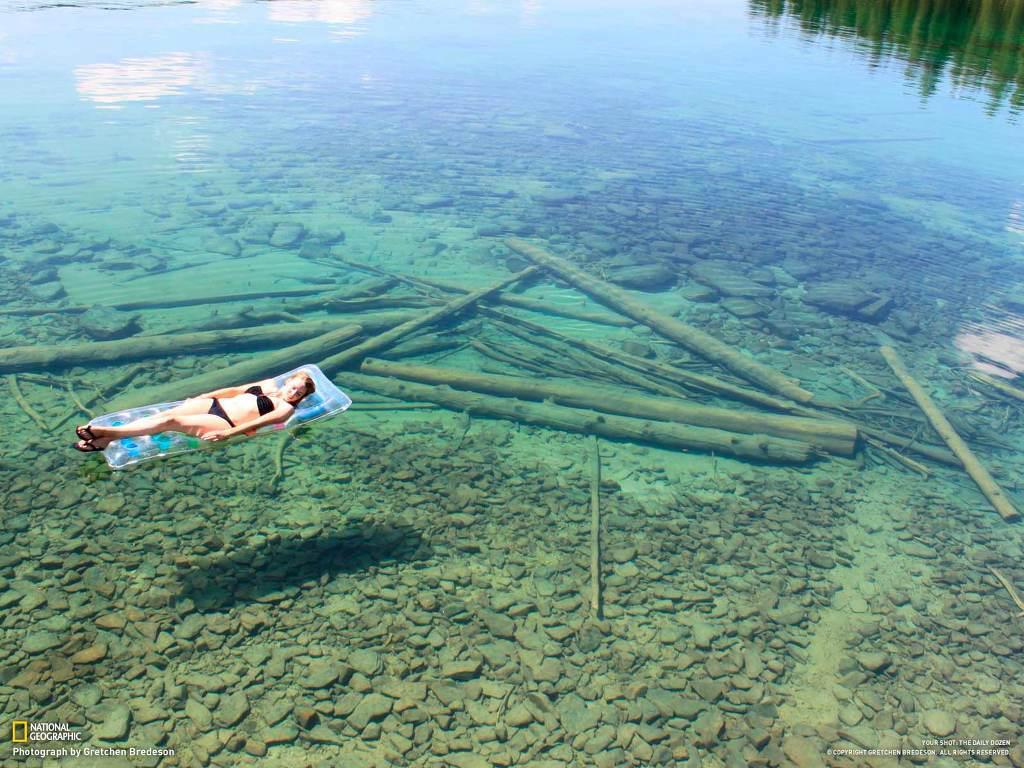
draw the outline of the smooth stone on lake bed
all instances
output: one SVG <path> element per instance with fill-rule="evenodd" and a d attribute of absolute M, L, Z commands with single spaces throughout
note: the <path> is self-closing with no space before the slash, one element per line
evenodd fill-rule
<path fill-rule="evenodd" d="M 94 306 L 79 316 L 78 320 L 79 326 L 83 332 L 91 338 L 102 341 L 120 339 L 131 335 L 140 329 L 138 323 L 140 315 L 136 313 L 120 311 L 106 307 Z"/>
<path fill-rule="evenodd" d="M 390 712 L 394 702 L 389 698 L 377 693 L 365 695 L 347 719 L 350 724 L 361 731 L 372 721 L 383 718 Z"/>
<path fill-rule="evenodd" d="M 297 727 L 289 723 L 267 728 L 259 733 L 259 737 L 265 744 L 269 745 L 287 743 L 294 741 L 297 737 L 299 732 Z"/>
<path fill-rule="evenodd" d="M 331 686 L 338 678 L 340 673 L 336 665 L 331 662 L 319 661 L 315 661 L 306 669 L 306 674 L 301 680 L 301 684 L 305 687 L 311 689 L 325 688 Z"/>
<path fill-rule="evenodd" d="M 956 727 L 956 719 L 952 714 L 939 710 L 927 710 L 922 715 L 922 723 L 927 730 L 936 737 L 943 737 L 948 736 L 954 732 Z"/>
<path fill-rule="evenodd" d="M 412 198 L 412 203 L 418 208 L 422 210 L 426 210 L 450 206 L 454 204 L 453 198 L 447 195 L 426 193 L 417 195 Z"/>
<path fill-rule="evenodd" d="M 301 240 L 305 235 L 306 230 L 303 225 L 292 222 L 281 222 L 276 225 L 270 238 L 270 245 L 277 247 L 287 247 L 293 245 Z"/>
<path fill-rule="evenodd" d="M 782 748 L 785 755 L 799 768 L 825 768 L 825 763 L 822 757 L 822 750 L 811 740 L 802 736 L 788 735 L 782 740 Z"/>
<path fill-rule="evenodd" d="M 371 677 L 379 673 L 384 665 L 379 653 L 369 649 L 357 649 L 350 654 L 348 661 L 352 668 L 366 676 Z"/>
<path fill-rule="evenodd" d="M 236 725 L 249 714 L 250 706 L 247 696 L 242 692 L 236 692 L 223 697 L 214 715 L 217 722 L 224 727 L 230 727 Z"/>
<path fill-rule="evenodd" d="M 29 634 L 26 638 L 21 649 L 26 653 L 33 654 L 45 651 L 60 645 L 62 642 L 59 636 L 54 633 L 44 631 Z"/>
<path fill-rule="evenodd" d="M 441 673 L 443 677 L 459 680 L 467 680 L 476 677 L 482 667 L 482 659 L 466 659 L 464 660 L 458 660 L 446 663 L 442 666 Z"/>
<path fill-rule="evenodd" d="M 735 297 L 731 297 L 722 300 L 721 307 L 731 314 L 742 319 L 745 318 L 755 317 L 767 314 L 768 308 L 753 300 L 745 298 Z"/>
<path fill-rule="evenodd" d="M 865 669 L 872 672 L 881 672 L 891 664 L 892 660 L 890 656 L 883 652 L 867 652 L 858 654 L 856 658 L 859 664 Z"/>
<path fill-rule="evenodd" d="M 96 729 L 94 733 L 96 737 L 107 741 L 111 741 L 123 739 L 128 734 L 131 712 L 128 706 L 120 704 L 111 707 L 103 721 Z"/>
<path fill-rule="evenodd" d="M 77 652 L 70 657 L 70 661 L 74 664 L 90 664 L 101 660 L 107 656 L 107 645 L 102 643 L 94 643 L 89 646 Z"/>
<path fill-rule="evenodd" d="M 697 647 L 706 649 L 711 647 L 712 643 L 720 635 L 720 630 L 716 627 L 706 622 L 698 621 L 693 625 L 692 630 L 693 640 Z"/>

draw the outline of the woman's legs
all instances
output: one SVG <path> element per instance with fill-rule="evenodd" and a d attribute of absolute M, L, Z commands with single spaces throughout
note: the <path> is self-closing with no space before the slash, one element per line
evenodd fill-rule
<path fill-rule="evenodd" d="M 150 435 L 168 431 L 176 431 L 199 437 L 209 431 L 231 428 L 229 424 L 220 417 L 207 412 L 212 401 L 208 398 L 198 398 L 186 402 L 167 411 L 136 420 L 120 427 L 92 426 L 91 429 L 97 438 L 95 444 L 101 448 L 112 440 L 136 436 Z"/>

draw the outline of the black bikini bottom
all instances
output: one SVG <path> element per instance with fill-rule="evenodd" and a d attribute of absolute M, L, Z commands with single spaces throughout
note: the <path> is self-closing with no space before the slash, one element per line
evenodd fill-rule
<path fill-rule="evenodd" d="M 217 398 L 212 398 L 212 403 L 207 413 L 218 416 L 224 419 L 231 427 L 235 427 L 234 423 L 225 412 Z"/>

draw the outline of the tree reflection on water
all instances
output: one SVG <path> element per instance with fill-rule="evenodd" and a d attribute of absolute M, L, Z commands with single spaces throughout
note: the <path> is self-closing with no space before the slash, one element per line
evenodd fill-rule
<path fill-rule="evenodd" d="M 987 92 L 988 112 L 996 112 L 1004 103 L 1015 116 L 1024 111 L 1024 3 L 1020 0 L 750 0 L 750 13 L 774 26 L 783 20 L 794 20 L 804 34 L 815 36 L 832 36 L 856 41 L 872 65 L 876 66 L 893 57 L 909 63 L 908 74 L 918 81 L 921 94 L 925 99 L 935 92 L 944 76 L 948 76 L 952 89 Z"/>

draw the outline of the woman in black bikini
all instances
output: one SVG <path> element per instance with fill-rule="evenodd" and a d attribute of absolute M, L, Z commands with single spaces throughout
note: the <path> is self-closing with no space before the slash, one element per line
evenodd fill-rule
<path fill-rule="evenodd" d="M 182 432 L 210 441 L 219 441 L 242 433 L 251 434 L 263 426 L 287 421 L 300 401 L 315 390 L 315 384 L 308 374 L 300 372 L 287 379 L 280 389 L 274 388 L 272 379 L 243 387 L 228 387 L 189 399 L 180 405 L 161 413 L 137 420 L 121 427 L 106 427 L 83 425 L 75 428 L 80 440 L 74 447 L 83 452 L 101 451 L 112 441 L 127 437 L 155 434 L 168 431 Z"/>

